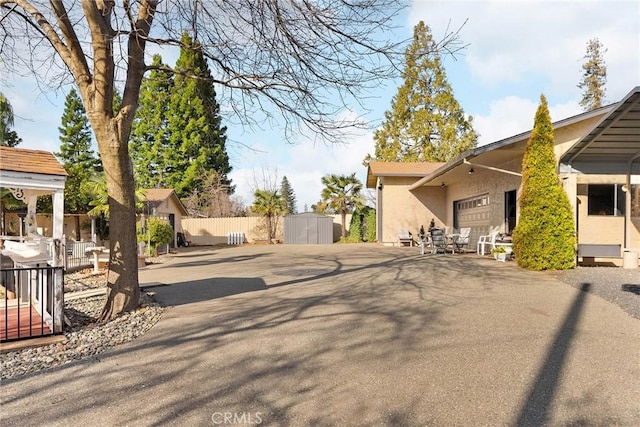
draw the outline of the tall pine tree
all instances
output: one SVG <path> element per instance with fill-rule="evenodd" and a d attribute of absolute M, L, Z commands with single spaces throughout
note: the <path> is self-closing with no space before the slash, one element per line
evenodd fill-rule
<path fill-rule="evenodd" d="M 75 89 L 71 89 L 65 100 L 65 105 L 59 129 L 61 143 L 60 152 L 55 154 L 61 160 L 68 175 L 65 185 L 65 212 L 74 214 L 85 213 L 90 209 L 89 203 L 92 199 L 92 195 L 86 184 L 95 173 L 101 171 L 101 162 L 91 147 L 92 141 L 92 134 L 84 106 L 78 94 Z M 80 240 L 80 231 L 79 216 L 76 215 L 76 239 Z"/>
<path fill-rule="evenodd" d="M 605 86 L 607 79 L 607 68 L 603 56 L 607 51 L 596 37 L 588 41 L 586 53 L 584 57 L 585 61 L 582 66 L 583 72 L 583 77 L 578 87 L 583 90 L 583 95 L 580 104 L 584 111 L 590 111 L 602 107 L 605 101 Z"/>
<path fill-rule="evenodd" d="M 522 190 L 519 201 L 520 213 L 519 221 L 513 232 L 513 246 L 519 266 L 532 270 L 555 270 L 573 268 L 575 259 L 575 229 L 571 206 L 567 195 L 561 187 L 556 168 L 556 160 L 554 152 L 554 132 L 547 104 L 546 98 L 541 95 L 541 102 L 536 113 L 534 126 L 525 151 L 522 164 Z"/>
<path fill-rule="evenodd" d="M 14 122 L 14 116 L 12 107 L 7 98 L 0 92 L 0 145 L 10 147 L 14 147 L 22 141 L 14 130 L 10 129 Z"/>
<path fill-rule="evenodd" d="M 374 133 L 375 149 L 375 156 L 367 155 L 365 163 L 372 160 L 383 161 L 447 161 L 459 154 L 476 146 L 478 136 L 472 126 L 472 117 L 466 115 L 454 96 L 453 91 L 447 80 L 437 44 L 432 37 L 429 27 L 421 20 L 414 29 L 413 42 L 405 52 L 404 82 L 392 100 L 391 111 L 385 112 L 385 120 L 380 128 Z"/>
<path fill-rule="evenodd" d="M 205 171 L 214 170 L 232 193 L 233 189 L 228 178 L 231 168 L 226 150 L 226 127 L 221 126 L 220 108 L 217 102 L 210 71 L 202 52 L 200 44 L 185 33 L 182 38 L 183 45 L 192 47 L 182 49 L 175 67 L 177 72 L 169 102 L 168 121 L 169 150 L 165 151 L 166 173 L 164 180 L 167 186 L 174 188 L 180 197 L 185 197 L 196 189 L 201 190 L 201 177 Z"/>
<path fill-rule="evenodd" d="M 161 55 L 154 55 L 150 75 L 142 81 L 140 95 L 139 104 L 134 121 L 131 134 L 130 149 L 137 185 L 142 188 L 158 188 L 171 186 L 165 182 L 168 171 L 165 159 L 169 146 L 169 132 L 168 127 L 169 101 L 173 88 L 173 75 L 162 70 L 163 65 Z"/>
<path fill-rule="evenodd" d="M 287 213 L 292 214 L 298 213 L 297 212 L 296 199 L 294 191 L 289 182 L 286 176 L 283 176 L 281 183 L 280 193 L 285 200 L 286 209 Z"/>

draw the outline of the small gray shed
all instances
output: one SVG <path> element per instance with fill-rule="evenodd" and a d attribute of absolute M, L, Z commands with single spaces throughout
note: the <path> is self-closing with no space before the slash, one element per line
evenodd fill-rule
<path fill-rule="evenodd" d="M 333 244 L 333 218 L 331 217 L 309 212 L 306 213 L 294 214 L 288 215 L 284 217 L 284 244 Z"/>

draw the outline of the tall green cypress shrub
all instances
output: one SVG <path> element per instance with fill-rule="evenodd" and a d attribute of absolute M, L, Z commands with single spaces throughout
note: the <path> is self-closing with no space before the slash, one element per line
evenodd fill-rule
<path fill-rule="evenodd" d="M 533 270 L 557 270 L 573 268 L 575 264 L 575 234 L 574 222 L 570 203 L 566 194 L 559 183 L 554 152 L 554 132 L 549 113 L 546 98 L 542 95 L 540 105 L 536 113 L 534 127 L 525 152 L 522 165 L 522 192 L 519 199 L 520 213 L 519 221 L 513 233 L 513 247 L 519 267 Z"/>
<path fill-rule="evenodd" d="M 365 224 L 364 240 L 368 242 L 376 242 L 376 210 L 370 207 L 366 212 L 364 220 Z"/>

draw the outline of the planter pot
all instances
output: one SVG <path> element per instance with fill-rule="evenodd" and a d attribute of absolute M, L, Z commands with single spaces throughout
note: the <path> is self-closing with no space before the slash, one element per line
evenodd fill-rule
<path fill-rule="evenodd" d="M 504 262 L 506 261 L 507 255 L 506 253 L 494 253 L 494 257 L 497 261 Z"/>

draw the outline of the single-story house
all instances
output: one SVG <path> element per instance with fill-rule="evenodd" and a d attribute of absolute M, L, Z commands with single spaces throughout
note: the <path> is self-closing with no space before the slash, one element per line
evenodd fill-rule
<path fill-rule="evenodd" d="M 387 245 L 397 244 L 397 232 L 403 228 L 417 235 L 421 225 L 427 229 L 432 218 L 437 225 L 452 230 L 467 227 L 471 228 L 470 248 L 475 248 L 478 237 L 496 229 L 503 233 L 510 233 L 517 223 L 519 214 L 518 200 L 522 185 L 521 169 L 523 156 L 531 130 L 463 153 L 446 163 L 425 163 L 371 162 L 368 167 L 367 187 L 375 189 L 376 200 L 378 241 Z M 596 247 L 596 259 L 599 247 L 615 262 L 622 260 L 624 250 L 634 249 L 640 252 L 640 86 L 630 91 L 620 102 L 555 122 L 555 151 L 560 179 L 573 207 L 578 243 L 584 247 Z"/>
<path fill-rule="evenodd" d="M 173 249 L 177 240 L 177 233 L 182 231 L 182 216 L 188 216 L 188 211 L 173 189 L 161 188 L 154 188 L 152 189 L 145 189 L 145 204 L 143 208 L 143 214 L 148 217 L 153 216 L 164 220 L 170 224 L 173 229 L 174 237 L 170 245 Z"/>

